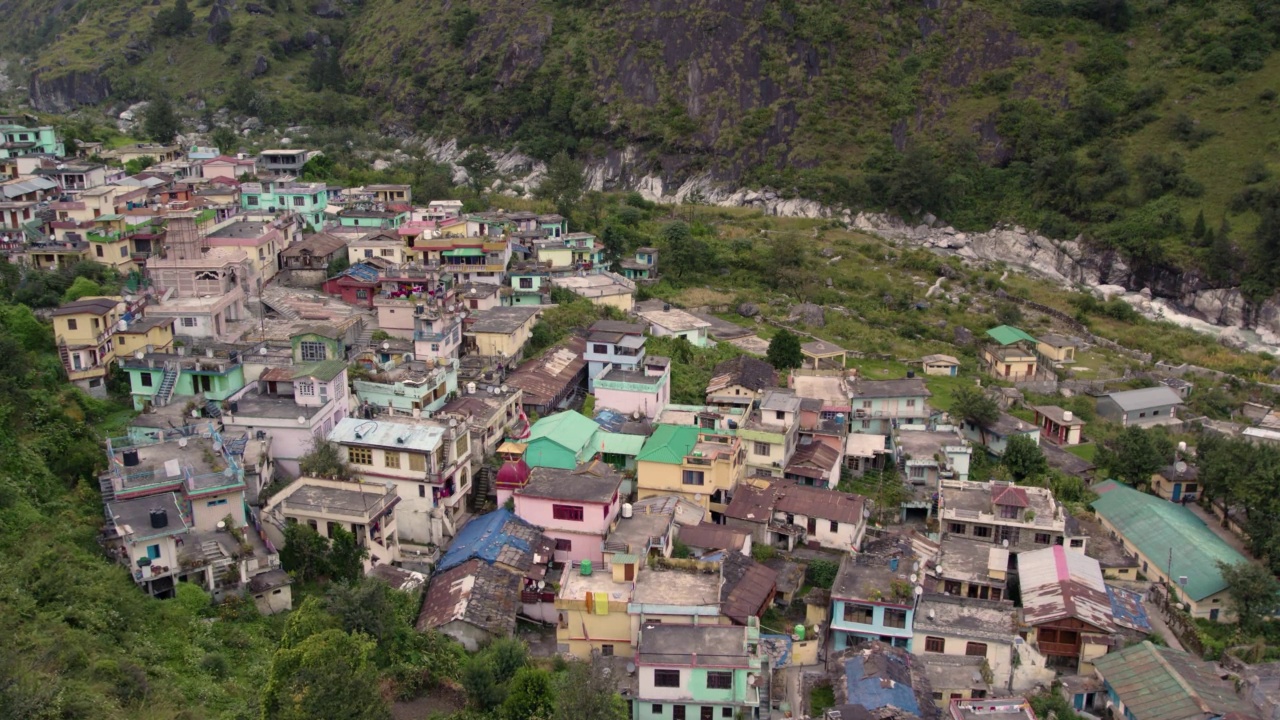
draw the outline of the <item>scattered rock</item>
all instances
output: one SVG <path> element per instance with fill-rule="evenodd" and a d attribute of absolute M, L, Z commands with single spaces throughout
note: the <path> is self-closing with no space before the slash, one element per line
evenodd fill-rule
<path fill-rule="evenodd" d="M 1243 350 L 1248 347 L 1248 343 L 1241 333 L 1241 329 L 1237 327 L 1231 327 L 1224 330 L 1217 338 L 1218 343 L 1228 348 L 1238 350 Z"/>
<path fill-rule="evenodd" d="M 968 328 L 961 326 L 957 326 L 953 329 L 954 343 L 957 345 L 964 346 L 968 346 L 972 344 L 974 340 L 974 337 L 972 333 Z"/>
<path fill-rule="evenodd" d="M 258 54 L 250 71 L 250 78 L 256 78 L 264 75 L 268 72 L 270 65 L 264 55 Z"/>
<path fill-rule="evenodd" d="M 1149 287 L 1144 287 L 1139 291 L 1139 295 L 1144 299 L 1149 300 L 1153 298 L 1152 292 Z"/>
<path fill-rule="evenodd" d="M 372 170 L 379 172 L 389 169 L 391 167 L 391 163 L 384 159 L 379 158 L 372 163 Z"/>
<path fill-rule="evenodd" d="M 312 6 L 312 13 L 319 17 L 329 19 L 340 19 L 345 17 L 345 12 L 332 0 L 321 0 Z"/>
<path fill-rule="evenodd" d="M 822 307 L 818 305 L 810 303 L 802 303 L 792 307 L 788 318 L 789 320 L 813 327 L 823 327 L 825 324 L 825 315 Z"/>
<path fill-rule="evenodd" d="M 825 258 L 832 258 L 835 254 L 835 250 L 830 247 L 823 247 L 819 252 L 820 255 Z"/>
<path fill-rule="evenodd" d="M 749 318 L 757 316 L 759 313 L 759 307 L 754 303 L 745 302 L 738 305 L 736 311 L 740 316 Z"/>
<path fill-rule="evenodd" d="M 1127 293 L 1127 289 L 1118 285 L 1105 284 L 1099 285 L 1093 288 L 1094 292 L 1103 300 L 1108 301 L 1116 297 L 1120 297 Z"/>
<path fill-rule="evenodd" d="M 245 5 L 246 12 L 257 15 L 270 16 L 274 16 L 274 11 L 267 7 L 256 3 L 249 3 Z"/>

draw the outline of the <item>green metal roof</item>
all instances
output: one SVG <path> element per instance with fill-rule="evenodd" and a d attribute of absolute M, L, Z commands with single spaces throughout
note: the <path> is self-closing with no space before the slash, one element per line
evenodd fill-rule
<path fill-rule="evenodd" d="M 1124 705 L 1129 715 L 1139 720 L 1183 720 L 1187 718 L 1220 717 L 1235 712 L 1247 717 L 1256 715 L 1252 706 L 1235 692 L 1234 682 L 1220 678 L 1213 665 L 1183 651 L 1157 646 L 1146 641 L 1117 652 L 1112 652 L 1093 661 L 1097 671 Z"/>
<path fill-rule="evenodd" d="M 639 455 L 647 439 L 647 436 L 605 432 L 601 431 L 600 438 L 603 452 L 613 454 L 632 456 Z"/>
<path fill-rule="evenodd" d="M 594 421 L 575 411 L 566 411 L 541 418 L 531 427 L 528 442 L 543 439 L 549 440 L 576 453 L 586 446 L 600 428 Z"/>
<path fill-rule="evenodd" d="M 1217 567 L 1218 560 L 1232 565 L 1248 560 L 1210 529 L 1195 514 L 1185 507 L 1139 491 L 1114 480 L 1109 480 L 1093 487 L 1100 497 L 1092 503 L 1093 509 L 1161 570 L 1172 577 L 1187 576 L 1186 594 L 1197 602 L 1227 588 Z M 1169 572 L 1170 549 L 1173 553 L 1173 573 Z"/>
<path fill-rule="evenodd" d="M 334 359 L 298 366 L 293 375 L 294 379 L 309 377 L 317 379 L 323 382 L 330 382 L 348 367 L 344 361 Z"/>
<path fill-rule="evenodd" d="M 1032 336 L 1020 329 L 1012 326 L 1003 325 L 988 330 L 985 334 L 1003 346 L 1013 344 L 1017 342 L 1023 341 L 1036 344 L 1037 340 Z"/>
<path fill-rule="evenodd" d="M 643 449 L 637 457 L 637 461 L 643 461 L 670 464 L 681 464 L 697 442 L 699 432 L 697 428 L 687 426 L 659 425 L 644 445 Z"/>

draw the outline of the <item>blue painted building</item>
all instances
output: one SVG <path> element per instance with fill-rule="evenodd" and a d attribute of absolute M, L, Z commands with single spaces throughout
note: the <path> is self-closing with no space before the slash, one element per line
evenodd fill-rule
<path fill-rule="evenodd" d="M 831 592 L 832 612 L 830 629 L 833 635 L 834 647 L 838 650 L 877 640 L 889 645 L 910 650 L 913 633 L 914 614 L 918 596 L 917 587 L 909 578 L 919 570 L 910 542 L 896 536 L 887 536 L 867 544 L 859 555 L 844 555 Z"/>

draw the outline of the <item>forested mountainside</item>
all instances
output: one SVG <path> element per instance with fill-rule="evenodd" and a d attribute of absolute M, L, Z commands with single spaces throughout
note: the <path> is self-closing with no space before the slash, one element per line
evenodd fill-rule
<path fill-rule="evenodd" d="M 1135 275 L 1112 280 L 1138 284 L 1175 276 L 1184 288 L 1242 285 L 1255 301 L 1280 287 L 1280 191 L 1280 94 L 1280 6 L 1267 0 L 878 0 L 491 0 L 483 3 L 458 0 L 211 0 L 188 5 L 136 0 L 0 0 L 0 15 L 18 20 L 33 104 L 43 111 L 64 112 L 80 104 L 171 94 L 211 124 L 219 107 L 275 125 L 326 124 L 519 148 L 543 160 L 563 150 L 584 159 L 628 159 L 622 180 L 656 172 L 670 183 L 702 173 L 730 182 L 857 208 L 887 208 L 909 217 L 931 213 L 965 230 L 1011 220 L 1060 239 L 1084 234 L 1090 248 L 1122 252 Z"/>

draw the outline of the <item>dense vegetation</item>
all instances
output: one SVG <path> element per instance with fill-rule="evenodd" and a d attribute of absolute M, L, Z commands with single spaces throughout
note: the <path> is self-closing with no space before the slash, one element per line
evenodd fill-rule
<path fill-rule="evenodd" d="M 1142 283 L 1170 268 L 1193 270 L 1210 285 L 1242 284 L 1255 301 L 1280 287 L 1280 198 L 1276 183 L 1280 12 L 1266 0 L 1195 2 L 1176 0 L 947 0 L 931 8 L 905 2 L 708 0 L 670 6 L 630 0 L 539 0 L 533 3 L 428 3 L 411 8 L 395 0 L 304 3 L 274 0 L 234 7 L 219 0 L 168 4 L 72 2 L 53 12 L 30 0 L 10 0 L 16 25 L 29 31 L 20 50 L 35 57 L 30 70 L 46 85 L 73 72 L 109 79 L 113 96 L 125 101 L 175 95 L 209 128 L 232 122 L 217 110 L 279 126 L 296 123 L 460 138 L 464 145 L 516 146 L 536 158 L 599 158 L 635 144 L 632 173 L 656 172 L 676 180 L 704 170 L 792 195 L 912 215 L 933 213 L 962 228 L 984 228 L 1009 219 L 1064 239 L 1083 233 L 1097 251 L 1114 250 L 1130 261 Z"/>

